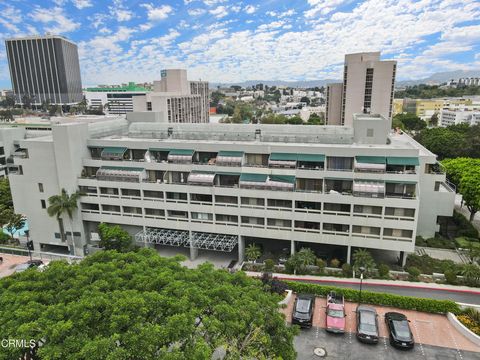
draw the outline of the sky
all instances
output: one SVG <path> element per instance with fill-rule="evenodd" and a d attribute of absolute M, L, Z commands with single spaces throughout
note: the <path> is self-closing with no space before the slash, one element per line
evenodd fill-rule
<path fill-rule="evenodd" d="M 83 85 L 118 84 L 130 81 L 145 82 L 159 79 L 161 68 L 187 68 L 190 81 L 200 79 L 218 83 L 239 82 L 249 80 L 298 80 L 341 79 L 343 62 L 345 53 L 369 51 L 382 51 L 382 59 L 394 59 L 398 61 L 397 80 L 421 79 L 435 72 L 458 70 L 480 70 L 480 0 L 474 0 L 283 0 L 243 1 L 215 0 L 0 0 L 0 88 L 10 88 L 10 78 L 4 43 L 4 38 L 47 33 L 61 34 L 78 44 Z"/>

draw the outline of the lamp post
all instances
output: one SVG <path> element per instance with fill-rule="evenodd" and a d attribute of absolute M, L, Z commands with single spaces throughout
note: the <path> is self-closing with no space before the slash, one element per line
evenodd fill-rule
<path fill-rule="evenodd" d="M 363 275 L 365 271 L 365 267 L 361 266 L 363 267 L 359 267 L 360 275 L 360 284 L 359 301 L 359 305 L 361 302 L 362 287 L 363 281 Z"/>

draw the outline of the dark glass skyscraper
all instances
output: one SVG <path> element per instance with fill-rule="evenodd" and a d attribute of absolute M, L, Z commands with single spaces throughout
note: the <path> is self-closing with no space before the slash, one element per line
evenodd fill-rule
<path fill-rule="evenodd" d="M 32 104 L 41 104 L 47 101 L 53 104 L 70 104 L 80 102 L 82 98 L 82 88 L 78 54 L 77 45 L 61 36 L 51 35 L 35 36 L 11 39 L 5 41 L 12 84 L 16 102 L 21 104 L 25 95 L 32 97 Z"/>

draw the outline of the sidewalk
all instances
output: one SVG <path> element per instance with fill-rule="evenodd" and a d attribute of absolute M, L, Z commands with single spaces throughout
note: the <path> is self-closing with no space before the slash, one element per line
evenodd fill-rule
<path fill-rule="evenodd" d="M 367 279 L 363 279 L 363 284 L 385 286 L 424 289 L 431 289 L 456 292 L 462 292 L 480 295 L 480 288 L 476 288 L 465 286 L 457 286 L 445 284 L 414 282 L 395 280 Z M 295 275 L 279 273 L 273 273 L 272 276 L 280 280 L 303 280 L 315 282 L 326 282 L 330 283 L 334 282 L 346 284 L 360 284 L 360 279 L 354 278 L 342 278 L 323 276 L 301 275 Z M 246 275 L 253 277 L 261 277 L 262 273 L 256 272 L 246 271 Z"/>

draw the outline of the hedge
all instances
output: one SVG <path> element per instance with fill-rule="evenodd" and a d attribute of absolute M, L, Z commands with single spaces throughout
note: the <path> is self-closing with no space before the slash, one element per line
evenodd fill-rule
<path fill-rule="evenodd" d="M 460 308 L 455 302 L 448 300 L 439 300 L 413 297 L 366 291 L 362 291 L 362 303 L 395 307 L 403 309 L 414 310 L 431 313 L 440 313 L 444 314 L 448 312 L 456 314 L 460 314 Z M 359 300 L 359 290 L 341 288 L 332 286 L 328 286 L 292 281 L 285 281 L 290 289 L 298 293 L 308 293 L 323 297 L 325 297 L 331 290 L 344 295 L 345 300 L 355 302 Z"/>

